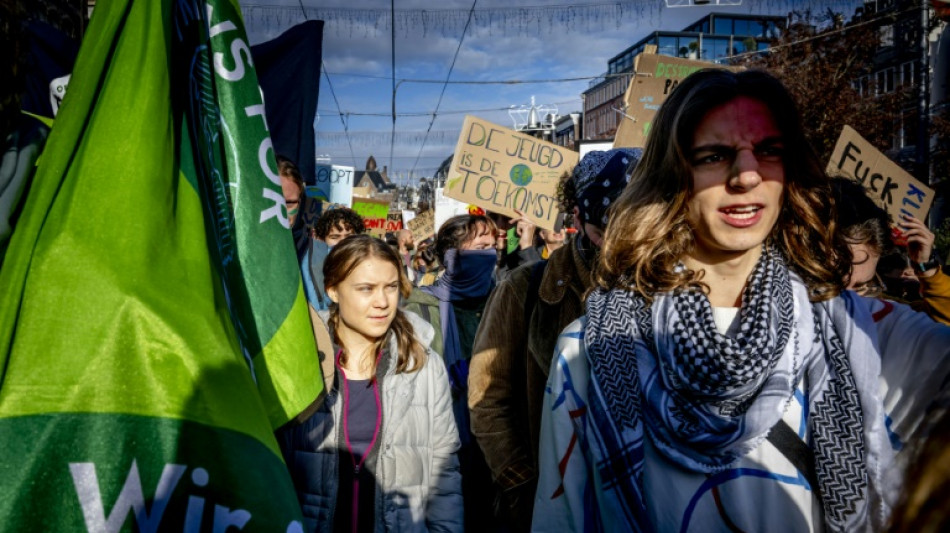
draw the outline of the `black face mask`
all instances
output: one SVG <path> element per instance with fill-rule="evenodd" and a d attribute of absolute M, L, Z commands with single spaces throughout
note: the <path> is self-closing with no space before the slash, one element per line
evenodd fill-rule
<path fill-rule="evenodd" d="M 595 265 L 600 253 L 600 247 L 592 242 L 584 230 L 582 225 L 578 230 L 577 236 L 575 239 L 575 244 L 580 255 L 585 265 L 590 269 Z"/>

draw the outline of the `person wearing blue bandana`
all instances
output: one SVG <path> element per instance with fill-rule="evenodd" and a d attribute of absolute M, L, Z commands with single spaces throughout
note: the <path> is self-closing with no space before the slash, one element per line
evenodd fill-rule
<path fill-rule="evenodd" d="M 439 228 L 435 240 L 435 254 L 444 268 L 442 275 L 431 285 L 415 289 L 405 303 L 405 308 L 421 316 L 433 325 L 437 333 L 437 338 L 432 345 L 436 352 L 440 350 L 448 372 L 453 399 L 453 408 L 461 440 L 459 455 L 465 504 L 466 531 L 485 531 L 494 529 L 492 506 L 494 497 L 487 466 L 471 435 L 467 398 L 469 365 L 475 336 L 485 304 L 494 286 L 494 275 L 497 259 L 495 247 L 495 224 L 485 215 L 460 215 L 449 219 Z"/>
<path fill-rule="evenodd" d="M 531 528 L 540 532 L 696 531 L 841 532 L 883 530 L 901 485 L 900 452 L 950 377 L 950 329 L 905 305 L 862 296 L 846 289 L 852 255 L 836 222 L 836 208 L 824 167 L 806 139 L 795 101 L 779 80 L 764 71 L 703 69 L 681 80 L 657 112 L 641 159 L 619 199 L 612 206 L 584 315 L 564 329 L 555 348 L 541 410 L 539 473 Z"/>
<path fill-rule="evenodd" d="M 512 270 L 493 292 L 476 336 L 469 380 L 469 404 L 473 432 L 483 452 L 503 501 L 499 508 L 512 533 L 529 530 L 537 475 L 538 434 L 541 418 L 541 407 L 548 370 L 559 332 L 583 313 L 583 296 L 592 285 L 591 269 L 598 254 L 610 204 L 619 197 L 642 154 L 642 150 L 622 148 L 606 151 L 594 151 L 586 154 L 560 188 L 559 202 L 562 212 L 573 214 L 576 237 L 552 252 L 546 261 L 535 261 Z"/>

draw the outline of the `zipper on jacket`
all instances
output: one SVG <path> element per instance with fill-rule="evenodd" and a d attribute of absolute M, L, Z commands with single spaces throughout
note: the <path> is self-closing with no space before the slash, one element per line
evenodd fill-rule
<path fill-rule="evenodd" d="M 373 388 L 377 412 L 374 433 L 368 447 L 359 461 L 355 461 L 349 439 L 348 418 L 349 396 L 349 386 L 345 375 L 345 371 L 339 363 L 342 349 L 335 354 L 335 365 L 342 376 L 342 383 L 343 401 L 342 410 L 344 440 L 353 462 L 354 476 L 351 509 L 351 533 L 358 533 L 359 488 L 360 484 L 359 476 L 364 462 L 374 446 L 378 445 L 377 441 L 379 437 L 382 423 L 382 408 L 378 380 L 373 380 Z M 377 366 L 382 355 L 382 349 L 377 353 Z"/>

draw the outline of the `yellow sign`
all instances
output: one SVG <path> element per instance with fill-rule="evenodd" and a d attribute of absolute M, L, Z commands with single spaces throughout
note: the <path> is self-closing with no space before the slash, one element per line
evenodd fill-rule
<path fill-rule="evenodd" d="M 512 217 L 518 216 L 516 210 L 521 212 L 538 227 L 551 230 L 555 228 L 559 210 L 556 194 L 561 177 L 570 173 L 578 160 L 577 152 L 471 116 L 467 115 L 455 151 L 445 189 L 445 195 L 465 203 L 473 204 L 490 211 Z"/>

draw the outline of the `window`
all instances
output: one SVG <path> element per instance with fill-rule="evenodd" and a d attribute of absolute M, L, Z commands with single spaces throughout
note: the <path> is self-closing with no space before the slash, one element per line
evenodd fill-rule
<path fill-rule="evenodd" d="M 893 25 L 886 25 L 881 27 L 879 35 L 881 44 L 881 47 L 888 47 L 893 46 L 894 42 L 894 29 Z"/>
<path fill-rule="evenodd" d="M 734 20 L 734 28 L 732 34 L 742 36 L 755 35 L 755 31 L 751 26 L 755 24 L 753 21 L 741 20 Z"/>
<path fill-rule="evenodd" d="M 726 18 L 715 18 L 714 21 L 714 28 L 713 33 L 720 35 L 729 35 L 733 33 L 732 29 L 733 25 L 733 20 Z"/>
<path fill-rule="evenodd" d="M 900 82 L 904 85 L 912 85 L 916 82 L 914 81 L 915 77 L 915 66 L 913 61 L 909 61 L 901 64 L 901 78 Z"/>
<path fill-rule="evenodd" d="M 895 71 L 892 67 L 885 70 L 885 81 L 884 88 L 885 92 L 889 93 L 894 91 L 895 87 Z"/>
<path fill-rule="evenodd" d="M 677 37 L 661 36 L 660 35 L 658 45 L 658 54 L 673 56 L 677 56 L 678 54 Z"/>
<path fill-rule="evenodd" d="M 699 43 L 696 37 L 681 37 L 679 40 L 679 48 L 680 56 L 683 57 L 694 59 L 698 58 Z"/>
<path fill-rule="evenodd" d="M 729 43 L 729 38 L 708 38 L 704 40 L 704 53 L 703 58 L 709 60 L 721 59 L 730 56 Z M 708 56 L 706 50 L 710 51 L 709 52 Z"/>

